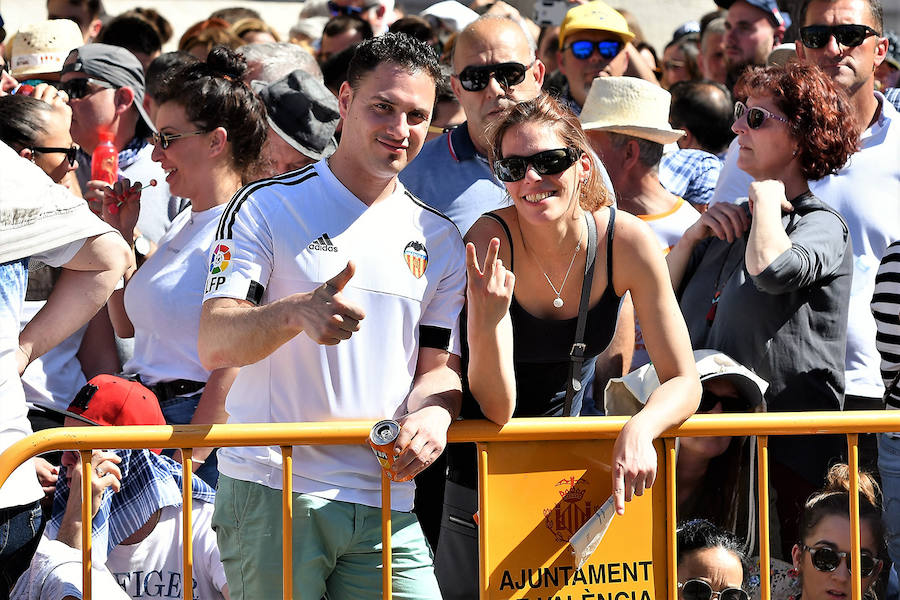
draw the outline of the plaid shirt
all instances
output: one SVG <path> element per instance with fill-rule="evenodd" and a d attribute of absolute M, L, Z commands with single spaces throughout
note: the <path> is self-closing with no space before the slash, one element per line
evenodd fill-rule
<path fill-rule="evenodd" d="M 109 552 L 147 522 L 152 514 L 165 506 L 181 506 L 182 466 L 169 458 L 144 450 L 114 450 L 122 460 L 118 465 L 122 473 L 121 490 L 116 494 L 108 487 L 102 495 L 100 509 L 92 521 L 92 559 L 96 565 L 105 564 Z M 46 534 L 51 540 L 56 538 L 66 508 L 69 492 L 69 487 L 65 477 L 65 466 L 61 466 L 54 499 L 51 519 L 47 525 Z M 215 491 L 195 475 L 192 479 L 193 499 L 213 503 L 215 498 Z"/>
<path fill-rule="evenodd" d="M 694 205 L 707 204 L 712 199 L 715 188 L 723 163 L 713 154 L 698 149 L 679 149 L 663 156 L 659 165 L 659 179 L 661 183 L 669 192 L 682 198 Z"/>

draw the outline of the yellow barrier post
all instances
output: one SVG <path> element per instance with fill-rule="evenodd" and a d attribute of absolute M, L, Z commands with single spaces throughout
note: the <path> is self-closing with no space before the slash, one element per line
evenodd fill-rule
<path fill-rule="evenodd" d="M 770 559 L 769 534 L 769 517 L 768 436 L 760 435 L 757 439 L 758 495 L 759 506 L 758 511 L 759 516 L 760 556 L 759 560 L 760 568 L 760 582 L 761 600 L 771 600 L 771 592 Z"/>
<path fill-rule="evenodd" d="M 859 466 L 858 455 L 858 434 L 847 434 L 848 450 L 848 465 L 850 476 L 850 509 L 851 537 L 851 550 L 852 564 L 856 568 L 850 569 L 851 581 L 852 600 L 862 600 L 861 573 L 859 568 L 860 562 L 861 547 L 859 525 L 859 475 L 858 470 Z M 846 565 L 850 567 L 850 561 Z"/>
<path fill-rule="evenodd" d="M 283 555 L 282 559 L 283 565 L 283 600 L 291 600 L 293 589 L 292 564 L 292 479 L 293 461 L 292 446 L 280 446 L 283 460 L 282 468 L 283 482 L 283 492 L 282 496 L 283 510 Z"/>
<path fill-rule="evenodd" d="M 193 471 L 192 448 L 182 448 L 182 474 L 183 482 L 182 486 L 183 504 L 182 516 L 183 522 L 183 575 L 182 579 L 183 593 L 183 600 L 193 600 L 192 555 L 192 475 Z"/>
<path fill-rule="evenodd" d="M 489 488 L 488 477 L 489 471 L 487 450 L 484 444 L 477 444 L 478 462 L 478 471 L 481 475 L 478 487 L 478 505 L 476 525 L 480 528 L 486 528 L 489 523 L 489 517 L 486 511 L 480 510 L 485 506 Z M 487 599 L 489 591 L 489 571 L 488 567 L 489 547 L 489 541 L 486 535 L 478 535 L 480 558 L 479 564 L 480 598 Z"/>
<path fill-rule="evenodd" d="M 382 470 L 382 506 L 381 510 L 382 522 L 382 550 L 383 572 L 383 600 L 391 600 L 392 596 L 392 576 L 391 535 L 392 522 L 391 513 L 391 480 L 387 471 Z"/>
<path fill-rule="evenodd" d="M 668 438 L 664 441 L 667 456 L 666 473 L 667 518 L 668 524 L 666 537 L 669 565 L 673 566 L 667 572 L 667 592 L 668 600 L 676 600 L 677 596 L 677 548 L 676 530 L 677 526 L 677 500 L 676 477 L 676 438 Z"/>
<path fill-rule="evenodd" d="M 93 475 L 92 456 L 92 449 L 80 450 L 80 457 L 82 464 L 82 504 L 81 508 L 82 518 L 82 533 L 83 571 L 83 597 L 91 599 L 92 581 L 92 497 L 91 480 Z"/>

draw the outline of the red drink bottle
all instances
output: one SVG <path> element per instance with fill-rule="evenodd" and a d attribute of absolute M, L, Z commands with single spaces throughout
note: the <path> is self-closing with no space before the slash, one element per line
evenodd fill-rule
<path fill-rule="evenodd" d="M 101 132 L 99 135 L 100 143 L 96 146 L 92 155 L 91 166 L 91 179 L 96 180 L 103 181 L 111 185 L 117 181 L 118 177 L 118 161 L 117 152 L 113 143 L 113 135 L 109 132 Z"/>

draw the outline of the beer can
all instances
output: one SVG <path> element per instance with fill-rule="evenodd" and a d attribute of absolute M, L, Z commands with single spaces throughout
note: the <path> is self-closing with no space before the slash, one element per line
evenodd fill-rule
<path fill-rule="evenodd" d="M 389 471 L 394 462 L 394 443 L 399 435 L 400 431 L 400 424 L 393 420 L 382 420 L 375 424 L 371 429 L 368 441 L 371 446 L 376 457 L 384 470 Z"/>

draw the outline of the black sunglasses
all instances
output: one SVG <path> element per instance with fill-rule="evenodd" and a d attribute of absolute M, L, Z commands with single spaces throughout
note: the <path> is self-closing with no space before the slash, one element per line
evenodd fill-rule
<path fill-rule="evenodd" d="M 366 9 L 365 7 L 353 6 L 342 6 L 331 0 L 327 1 L 327 7 L 332 17 L 341 15 L 352 16 L 350 15 L 360 16 Z"/>
<path fill-rule="evenodd" d="M 100 90 L 90 88 L 94 86 L 107 89 L 114 89 L 117 87 L 112 84 L 102 80 L 91 78 L 78 78 L 59 83 L 58 89 L 66 93 L 70 99 L 79 99 Z"/>
<path fill-rule="evenodd" d="M 529 164 L 539 175 L 552 175 L 560 173 L 572 166 L 581 155 L 581 151 L 571 148 L 562 148 L 543 151 L 527 157 L 512 157 L 500 159 L 494 162 L 494 171 L 499 180 L 505 182 L 513 182 L 518 181 L 525 177 Z"/>
<path fill-rule="evenodd" d="M 588 59 L 595 51 L 599 53 L 603 59 L 610 60 L 619 54 L 624 46 L 622 42 L 618 40 L 607 40 L 596 42 L 585 40 L 577 40 L 567 46 L 575 57 L 582 60 Z"/>
<path fill-rule="evenodd" d="M 207 130 L 196 130 L 196 131 L 181 133 L 172 133 L 154 132 L 149 136 L 148 140 L 151 145 L 158 146 L 164 150 L 168 149 L 172 142 L 187 137 L 201 135 L 210 132 Z"/>
<path fill-rule="evenodd" d="M 698 413 L 708 413 L 720 402 L 722 406 L 723 412 L 750 412 L 751 408 L 750 403 L 746 399 L 727 396 L 720 396 L 703 389 L 700 404 L 697 410 Z"/>
<path fill-rule="evenodd" d="M 69 164 L 69 166 L 73 166 L 77 159 L 77 153 L 80 147 L 76 144 L 71 145 L 73 146 L 67 148 L 61 147 L 46 147 L 34 146 L 30 148 L 33 153 L 47 154 L 48 153 L 64 153 Z"/>
<path fill-rule="evenodd" d="M 742 102 L 739 101 L 735 103 L 733 115 L 736 122 L 746 114 L 747 120 L 747 124 L 750 129 L 758 129 L 762 126 L 766 119 L 774 119 L 787 124 L 788 120 L 760 107 L 755 107 L 749 108 Z"/>
<path fill-rule="evenodd" d="M 881 35 L 871 27 L 859 24 L 843 24 L 839 25 L 815 25 L 800 28 L 800 39 L 804 46 L 811 49 L 819 49 L 825 47 L 833 35 L 839 45 L 847 47 L 855 47 L 861 45 L 867 37 Z"/>
<path fill-rule="evenodd" d="M 457 76 L 463 89 L 472 92 L 481 91 L 487 87 L 492 77 L 503 87 L 508 88 L 524 82 L 526 72 L 531 66 L 515 62 L 509 62 L 479 66 L 467 66 Z"/>
<path fill-rule="evenodd" d="M 715 598 L 719 600 L 749 600 L 749 594 L 744 590 L 737 588 L 726 588 L 720 591 L 714 591 L 710 585 L 706 581 L 699 579 L 692 579 L 682 583 L 678 583 L 678 588 L 681 589 L 684 600 L 711 600 Z"/>
<path fill-rule="evenodd" d="M 809 547 L 803 543 L 802 548 L 810 553 L 811 561 L 813 565 L 818 571 L 825 572 L 831 572 L 837 569 L 842 559 L 846 559 L 848 572 L 851 571 L 850 553 L 837 551 L 829 547 Z M 860 574 L 863 578 L 871 576 L 882 561 L 873 557 L 867 552 L 861 552 Z"/>

